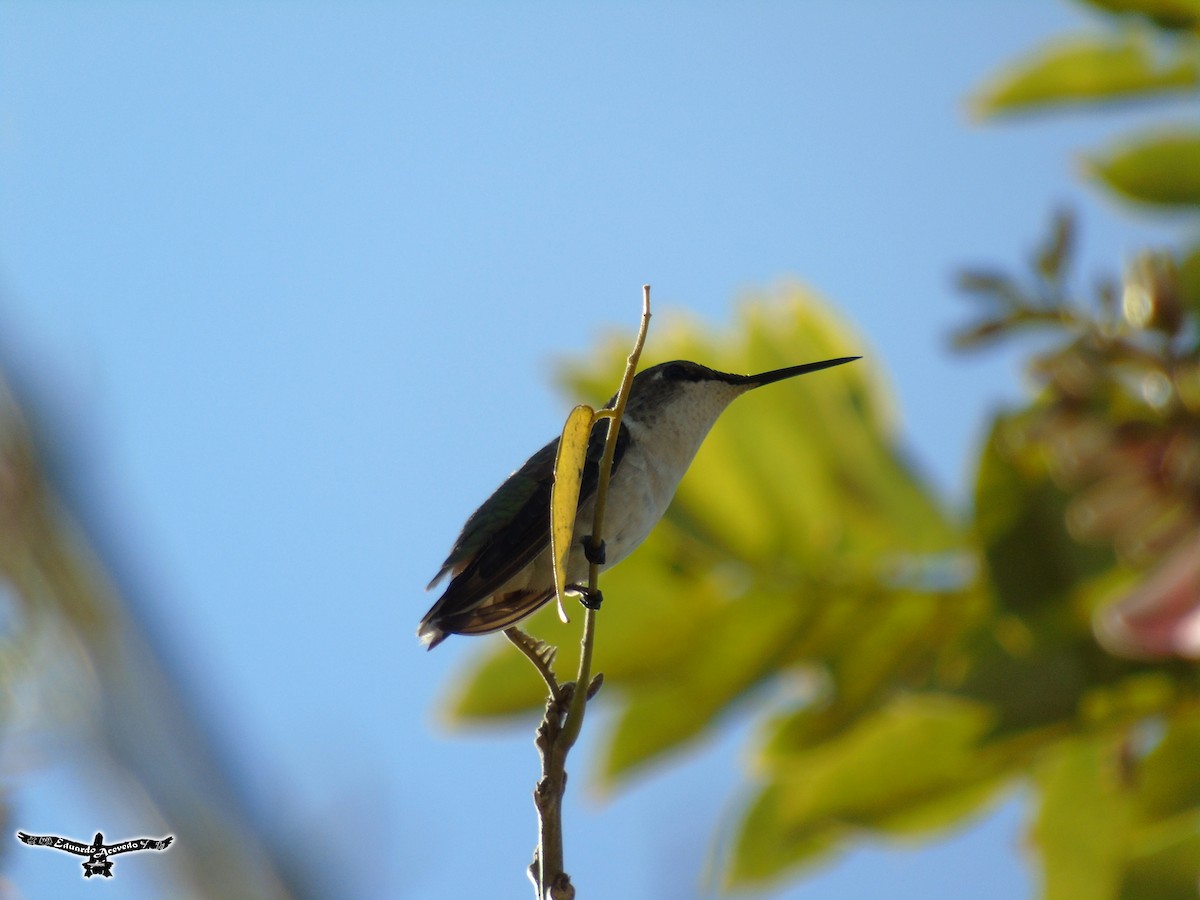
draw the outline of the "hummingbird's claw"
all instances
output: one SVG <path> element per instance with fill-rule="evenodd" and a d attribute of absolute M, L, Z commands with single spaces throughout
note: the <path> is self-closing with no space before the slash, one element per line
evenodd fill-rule
<path fill-rule="evenodd" d="M 592 610 L 599 610 L 603 600 L 603 593 L 598 589 L 593 589 L 586 585 L 572 584 L 567 586 L 571 593 L 577 595 L 582 605 L 586 608 Z"/>
<path fill-rule="evenodd" d="M 582 538 L 581 542 L 583 546 L 585 557 L 589 563 L 597 565 L 604 565 L 606 562 L 606 546 L 604 540 L 594 541 L 592 535 L 588 535 Z"/>

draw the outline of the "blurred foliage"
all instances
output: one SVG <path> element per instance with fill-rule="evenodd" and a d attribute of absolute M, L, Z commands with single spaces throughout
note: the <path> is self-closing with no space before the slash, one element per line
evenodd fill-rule
<path fill-rule="evenodd" d="M 881 374 L 869 360 L 755 393 L 733 405 L 708 438 L 663 523 L 632 558 L 606 575 L 596 658 L 614 716 L 595 773 L 601 787 L 614 787 L 706 735 L 740 710 L 757 715 L 751 788 L 724 863 L 729 886 L 758 886 L 791 874 L 864 836 L 925 835 L 962 824 L 1004 790 L 1024 785 L 1037 805 L 1030 835 L 1048 898 L 1149 898 L 1195 896 L 1200 873 L 1200 677 L 1186 656 L 1200 657 L 1200 643 L 1168 616 L 1174 643 L 1141 646 L 1132 627 L 1125 642 L 1097 640 L 1099 617 L 1137 595 L 1141 604 L 1165 581 L 1200 616 L 1200 455 L 1200 249 L 1148 250 L 1085 300 L 1071 265 L 1077 229 L 1069 216 L 1059 214 L 1024 277 L 976 269 L 961 278 L 977 315 L 955 338 L 964 350 L 1037 331 L 1028 404 L 996 415 L 977 463 L 973 502 L 965 521 L 947 511 L 916 474 L 899 447 Z M 1089 4 L 1111 27 L 1101 35 L 1065 39 L 1016 64 L 981 88 L 974 106 L 984 118 L 1197 91 L 1200 2 L 1193 0 L 1096 0 Z M 651 345 L 658 358 L 689 357 L 729 371 L 750 372 L 862 350 L 859 339 L 803 290 L 748 301 L 724 340 L 686 321 L 657 327 Z M 1193 214 L 1200 197 L 1200 130 L 1177 126 L 1130 138 L 1091 155 L 1088 170 L 1097 184 L 1123 198 Z M 519 656 L 498 641 L 479 649 L 444 705 L 454 723 L 469 724 L 534 713 L 543 701 L 540 682 Z M 617 382 L 627 338 L 621 337 L 566 373 L 571 393 L 603 399 Z M 530 630 L 560 647 L 569 671 L 577 634 L 543 611 Z"/>
<path fill-rule="evenodd" d="M 1158 100 L 1171 93 L 1194 99 L 1200 87 L 1200 0 L 1087 0 L 1087 4 L 1111 14 L 1110 28 L 1100 33 L 1059 39 L 1021 59 L 993 77 L 978 90 L 971 105 L 978 116 L 986 119 L 1073 107 L 1102 107 L 1120 103 Z M 1110 149 L 1087 154 L 1084 164 L 1086 173 L 1121 198 L 1155 206 L 1194 211 L 1200 204 L 1200 129 L 1193 120 L 1119 138 Z"/>
<path fill-rule="evenodd" d="M 975 528 L 997 614 L 956 694 L 989 704 L 997 717 L 991 740 L 1025 736 L 1027 754 L 1011 774 L 1028 770 L 1040 807 L 1031 837 L 1041 856 L 1047 897 L 1194 897 L 1200 873 L 1200 801 L 1195 763 L 1200 678 L 1194 669 L 1126 635 L 1120 648 L 1134 659 L 1118 659 L 1097 642 L 1092 623 L 1114 599 L 1118 605 L 1178 551 L 1190 553 L 1200 529 L 1200 296 L 1194 276 L 1198 256 L 1148 251 L 1131 262 L 1122 284 L 1101 283 L 1091 304 L 1071 296 L 1070 251 L 1074 229 L 1070 218 L 1059 215 L 1025 282 L 992 273 L 968 272 L 962 286 L 976 298 L 979 319 L 956 336 L 960 347 L 974 347 L 1037 328 L 1049 344 L 1028 365 L 1036 396 L 1025 408 L 998 416 L 979 464 L 975 498 Z M 1191 589 L 1190 603 L 1200 608 L 1199 580 Z M 1179 643 L 1175 656 L 1200 655 Z"/>
<path fill-rule="evenodd" d="M 1114 192 L 1125 198 L 1150 204 L 1187 209 L 1200 208 L 1200 129 L 1186 131 L 1181 129 L 1171 132 L 1157 132 L 1132 138 L 1103 156 L 1088 160 L 1088 170 Z"/>
<path fill-rule="evenodd" d="M 1133 257 L 1122 275 L 1083 291 L 1071 264 L 1077 229 L 1070 215 L 1059 214 L 1024 278 L 991 271 L 967 271 L 961 285 L 974 300 L 976 319 L 955 337 L 960 348 L 975 348 L 1035 332 L 1038 336 L 1028 367 L 1033 397 L 1025 407 L 998 415 L 978 466 L 974 528 L 996 607 L 989 654 L 978 654 L 955 694 L 990 704 L 997 715 L 993 741 L 1026 736 L 1028 757 L 1015 772 L 1030 779 L 1039 807 L 1030 838 L 1041 859 L 1046 897 L 1157 898 L 1196 896 L 1200 874 L 1199 677 L 1191 660 L 1200 656 L 1193 620 L 1200 611 L 1200 246 L 1185 242 L 1178 248 L 1144 250 Z M 1020 64 L 985 87 L 982 97 L 1005 98 L 986 113 L 1019 112 L 1051 102 L 1100 104 L 1160 96 L 1165 88 L 1195 91 L 1195 72 L 1200 6 L 1195 0 L 1092 2 L 1114 15 L 1115 34 L 1064 43 Z M 1195 214 L 1200 203 L 1200 128 L 1176 124 L 1118 139 L 1112 148 L 1090 154 L 1087 170 L 1099 186 L 1146 209 Z M 1122 61 L 1107 77 L 1094 72 L 1101 44 Z M 1044 62 L 1069 60 L 1077 52 L 1078 79 Z"/>
<path fill-rule="evenodd" d="M 973 104 L 976 114 L 985 118 L 1023 113 L 1063 105 L 1143 98 L 1161 92 L 1194 89 L 1200 81 L 1200 61 L 1193 52 L 1180 51 L 1163 60 L 1154 45 L 1138 35 L 1126 34 L 1112 37 L 1088 37 L 1059 42 L 1039 51 L 989 83 L 976 97 Z"/>
<path fill-rule="evenodd" d="M 178 839 L 155 869 L 167 896 L 285 898 L 316 893 L 293 885 L 295 859 L 275 852 L 255 828 L 241 798 L 215 756 L 209 737 L 139 626 L 134 615 L 58 497 L 43 469 L 44 454 L 5 380 L 0 377 L 0 710 L 7 759 L 22 766 L 76 766 L 109 813 L 105 831 L 127 818 L 151 836 L 174 834 Z M 3 814 L 11 833 L 18 825 L 33 829 L 18 780 L 5 791 Z"/>
<path fill-rule="evenodd" d="M 1083 1 L 1099 10 L 1146 21 L 1168 31 L 1195 31 L 1200 28 L 1200 0 L 1085 0 Z"/>
<path fill-rule="evenodd" d="M 1196 0 L 1084 0 L 1090 5 L 1115 14 L 1104 31 L 1056 39 L 1007 66 L 978 89 L 971 105 L 976 114 L 984 118 L 1027 114 L 1060 107 L 1105 105 L 1157 99 L 1166 93 L 1194 92 L 1200 83 L 1200 2 Z"/>

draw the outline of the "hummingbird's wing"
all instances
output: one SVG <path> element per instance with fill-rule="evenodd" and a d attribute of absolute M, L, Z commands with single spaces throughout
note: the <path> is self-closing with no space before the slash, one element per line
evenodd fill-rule
<path fill-rule="evenodd" d="M 544 493 L 546 498 L 553 478 L 553 467 L 559 441 L 557 437 L 535 453 L 497 489 L 495 493 L 469 517 L 446 560 L 426 589 L 431 589 L 447 574 L 453 572 L 457 575 L 466 568 L 470 561 L 489 551 L 503 555 L 507 545 L 516 545 L 533 552 L 524 562 L 536 555 L 531 535 L 526 533 L 528 529 L 509 529 L 508 525 L 537 518 L 526 515 Z M 512 530 L 511 538 L 504 532 Z"/>
<path fill-rule="evenodd" d="M 454 573 L 450 585 L 422 621 L 438 623 L 444 631 L 458 631 L 470 622 L 470 633 L 485 633 L 503 628 L 530 613 L 552 596 L 552 591 L 524 598 L 519 607 L 497 604 L 484 616 L 480 605 L 549 547 L 549 508 L 558 438 L 539 450 L 497 490 L 495 494 L 469 518 L 444 565 L 430 586 L 450 571 Z M 607 430 L 605 419 L 593 426 L 583 471 L 579 502 L 580 507 L 595 494 Z M 622 424 L 615 449 L 614 466 L 620 461 L 629 439 L 628 429 Z"/>
<path fill-rule="evenodd" d="M 17 835 L 21 841 L 27 844 L 37 846 L 45 846 L 78 855 L 86 856 L 90 855 L 90 848 L 83 850 L 73 849 L 73 847 L 84 847 L 80 843 L 52 835 L 33 835 L 18 831 Z"/>

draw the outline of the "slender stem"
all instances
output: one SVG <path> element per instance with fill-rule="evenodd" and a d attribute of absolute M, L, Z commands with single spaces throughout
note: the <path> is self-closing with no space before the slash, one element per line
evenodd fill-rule
<path fill-rule="evenodd" d="M 600 546 L 612 467 L 621 422 L 648 330 L 650 316 L 650 285 L 644 285 L 642 318 L 633 350 L 628 358 L 623 380 L 609 421 L 605 447 L 601 462 L 591 534 L 593 547 Z M 579 668 L 574 692 L 563 728 L 562 742 L 566 750 L 573 746 L 581 730 L 590 682 L 595 630 L 595 610 L 585 609 L 585 619 Z M 594 591 L 598 589 L 599 565 L 593 562 L 589 568 L 589 587 Z"/>
<path fill-rule="evenodd" d="M 633 350 L 628 358 L 623 380 L 609 420 L 608 432 L 600 469 L 592 533 L 593 546 L 598 546 L 606 510 L 608 489 L 619 429 L 646 337 L 650 318 L 650 285 L 644 285 L 642 319 Z M 589 573 L 590 586 L 595 589 L 600 566 L 592 562 Z"/>
<path fill-rule="evenodd" d="M 550 665 L 552 659 L 532 639 L 515 629 L 506 630 L 506 635 L 534 664 L 550 689 L 545 715 L 538 729 L 536 743 L 542 763 L 542 775 L 534 792 L 534 802 L 539 814 L 539 845 L 529 871 L 540 900 L 574 900 L 575 889 L 564 869 L 562 805 L 567 779 L 565 764 L 567 755 L 581 731 L 587 701 L 599 683 L 599 676 L 593 685 L 591 673 L 596 624 L 596 611 L 586 607 L 578 674 L 575 682 L 558 685 Z M 592 530 L 592 548 L 600 547 L 612 467 L 621 421 L 648 329 L 650 314 L 650 287 L 643 287 L 643 309 L 641 322 L 634 348 L 628 359 L 623 380 L 612 410 L 601 411 L 598 415 L 610 420 L 600 466 Z M 598 592 L 599 564 L 592 562 L 589 569 L 589 588 Z"/>
<path fill-rule="evenodd" d="M 543 721 L 538 730 L 536 743 L 542 763 L 542 776 L 534 790 L 534 802 L 539 814 L 539 843 L 530 872 L 535 872 L 539 900 L 573 900 L 575 892 L 569 876 L 565 873 L 562 822 L 562 806 L 567 777 L 565 768 L 566 750 L 561 741 L 563 720 L 569 695 L 573 692 L 573 685 L 563 685 L 563 693 L 567 695 L 549 699 Z"/>

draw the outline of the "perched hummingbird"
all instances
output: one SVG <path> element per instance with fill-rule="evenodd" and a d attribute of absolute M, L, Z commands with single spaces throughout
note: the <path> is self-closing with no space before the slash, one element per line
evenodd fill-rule
<path fill-rule="evenodd" d="M 634 377 L 618 434 L 603 526 L 604 539 L 596 561 L 606 568 L 621 561 L 640 545 L 664 514 L 682 478 L 716 419 L 735 398 L 759 386 L 853 361 L 859 357 L 843 357 L 751 375 L 728 374 L 685 360 L 662 363 L 640 372 Z M 540 449 L 470 516 L 449 555 L 427 588 L 433 588 L 448 572 L 453 577 L 444 593 L 422 619 L 416 634 L 430 650 L 452 633 L 472 635 L 502 630 L 531 614 L 554 596 L 550 543 L 550 500 L 558 438 Z M 590 560 L 585 545 L 589 542 L 600 466 L 609 420 L 599 420 L 591 431 L 566 577 L 567 583 L 585 584 Z"/>

